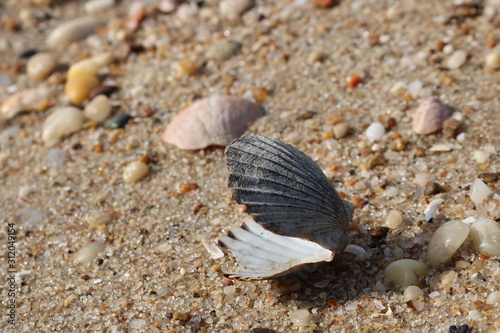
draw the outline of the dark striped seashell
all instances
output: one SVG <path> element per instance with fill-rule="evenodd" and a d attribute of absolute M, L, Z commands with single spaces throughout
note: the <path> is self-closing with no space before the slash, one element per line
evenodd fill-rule
<path fill-rule="evenodd" d="M 219 240 L 219 244 L 229 249 L 246 268 L 226 276 L 247 280 L 271 278 L 286 274 L 305 264 L 332 260 L 336 254 L 344 251 L 348 241 L 347 230 L 355 206 L 341 199 L 320 168 L 305 154 L 290 145 L 277 140 L 258 135 L 246 135 L 232 142 L 227 148 L 225 153 L 230 174 L 228 186 L 232 189 L 235 201 L 246 206 L 246 211 L 255 221 L 245 221 L 241 227 L 234 228 Z"/>

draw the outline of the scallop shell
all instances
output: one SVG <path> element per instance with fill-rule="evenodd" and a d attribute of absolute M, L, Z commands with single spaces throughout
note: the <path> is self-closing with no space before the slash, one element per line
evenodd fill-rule
<path fill-rule="evenodd" d="M 199 100 L 183 110 L 173 118 L 167 127 L 163 135 L 163 140 L 184 150 L 196 150 L 205 148 L 212 145 L 221 146 L 226 146 L 233 140 L 243 134 L 249 124 L 264 114 L 263 109 L 256 104 L 243 98 L 231 96 L 213 96 Z"/>
<path fill-rule="evenodd" d="M 230 174 L 228 186 L 232 189 L 235 201 L 246 206 L 246 212 L 252 216 L 255 222 L 246 222 L 240 227 L 234 228 L 218 242 L 231 251 L 246 268 L 228 276 L 245 280 L 271 278 L 285 274 L 297 269 L 302 265 L 332 260 L 336 254 L 341 252 L 345 249 L 348 239 L 346 231 L 354 209 L 352 204 L 341 199 L 320 168 L 306 155 L 289 144 L 262 136 L 247 135 L 236 140 L 229 145 L 225 153 Z"/>
<path fill-rule="evenodd" d="M 417 110 L 413 119 L 413 129 L 416 133 L 424 135 L 433 133 L 439 130 L 443 127 L 444 122 L 450 114 L 449 108 L 445 105 L 438 99 L 434 97 L 430 97 L 421 102 Z"/>

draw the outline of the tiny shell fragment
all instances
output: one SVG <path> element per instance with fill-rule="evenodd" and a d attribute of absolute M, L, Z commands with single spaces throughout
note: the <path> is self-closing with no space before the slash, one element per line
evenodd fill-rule
<path fill-rule="evenodd" d="M 149 170 L 149 167 L 144 163 L 140 161 L 135 161 L 133 162 L 132 162 L 126 166 L 123 172 L 123 180 L 127 183 L 135 183 L 141 179 L 148 174 Z"/>
<path fill-rule="evenodd" d="M 469 196 L 470 194 L 470 199 L 477 205 L 482 203 L 492 192 L 492 190 L 480 179 L 475 179 L 474 183 L 471 186 Z"/>
<path fill-rule="evenodd" d="M 421 297 L 422 297 L 424 293 L 423 293 L 422 289 L 417 286 L 415 286 L 409 285 L 405 290 L 403 295 L 406 302 L 407 301 L 411 301 L 416 300 Z"/>
<path fill-rule="evenodd" d="M 422 101 L 419 106 L 413 119 L 413 129 L 417 134 L 425 135 L 433 133 L 441 129 L 445 120 L 450 114 L 449 108 L 445 105 L 438 99 L 434 97 L 430 97 Z"/>
<path fill-rule="evenodd" d="M 75 253 L 74 258 L 75 261 L 79 263 L 86 264 L 90 263 L 97 257 L 98 253 L 104 251 L 105 247 L 104 243 L 98 242 L 91 242 L 83 247 Z"/>
<path fill-rule="evenodd" d="M 19 92 L 11 96 L 4 101 L 3 102 L 0 108 L 0 118 L 2 117 L 8 119 L 12 118 L 17 114 L 22 111 L 28 111 L 37 109 L 43 103 L 48 103 L 49 100 L 55 97 L 57 93 L 57 89 L 42 86 L 41 87 L 25 90 Z"/>
<path fill-rule="evenodd" d="M 384 273 L 385 278 L 399 285 L 405 286 L 410 285 L 414 285 L 418 284 L 418 278 L 423 276 L 427 273 L 428 267 L 425 263 L 416 260 L 410 259 L 403 259 L 392 262 L 385 268 Z"/>
<path fill-rule="evenodd" d="M 309 325 L 312 319 L 312 314 L 306 309 L 302 309 L 298 310 L 290 311 L 289 314 L 290 319 L 294 325 L 295 326 L 299 327 L 303 327 Z"/>
<path fill-rule="evenodd" d="M 460 247 L 468 236 L 469 234 L 469 225 L 456 220 L 454 221 L 450 221 L 445 223 L 438 228 L 432 236 L 429 245 L 427 259 L 429 263 L 434 266 L 447 262 L 455 253 Z"/>
<path fill-rule="evenodd" d="M 472 240 L 472 245 L 474 250 L 486 255 L 495 256 L 500 256 L 500 227 L 499 223 L 493 220 L 485 218 L 480 218 L 470 226 L 470 236 Z"/>
<path fill-rule="evenodd" d="M 390 227 L 388 228 L 394 229 L 398 227 L 402 222 L 402 218 L 400 213 L 398 211 L 394 210 L 388 214 L 388 215 L 385 222 L 385 226 Z"/>
<path fill-rule="evenodd" d="M 64 23 L 59 25 L 51 32 L 47 38 L 46 43 L 48 47 L 53 48 L 60 47 L 64 47 L 73 42 L 77 41 L 86 37 L 96 30 L 99 27 L 104 25 L 105 21 L 99 18 L 91 16 L 85 17 L 80 17 Z"/>
<path fill-rule="evenodd" d="M 211 145 L 221 146 L 225 146 L 243 134 L 249 124 L 264 114 L 263 109 L 256 104 L 243 98 L 231 96 L 212 96 L 198 101 L 189 106 L 174 117 L 167 127 L 163 135 L 163 140 L 184 150 L 195 150 L 202 149 Z"/>
<path fill-rule="evenodd" d="M 63 138 L 81 129 L 84 119 L 82 112 L 78 109 L 74 107 L 69 106 L 60 108 L 55 111 L 48 116 L 43 125 L 42 138 L 46 146 L 50 147 L 53 146 Z"/>

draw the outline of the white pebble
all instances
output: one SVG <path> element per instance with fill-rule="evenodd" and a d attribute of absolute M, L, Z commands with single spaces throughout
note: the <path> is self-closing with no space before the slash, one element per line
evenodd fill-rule
<path fill-rule="evenodd" d="M 124 168 L 123 175 L 123 180 L 127 183 L 134 183 L 138 181 L 147 175 L 149 171 L 149 167 L 144 163 L 141 161 L 134 161 L 129 164 Z"/>
<path fill-rule="evenodd" d="M 492 192 L 492 190 L 480 179 L 476 179 L 473 183 L 470 188 L 469 195 L 471 200 L 477 205 L 482 203 Z"/>
<path fill-rule="evenodd" d="M 158 250 L 163 253 L 169 252 L 172 248 L 172 245 L 166 242 L 164 243 L 163 243 L 158 246 Z"/>
<path fill-rule="evenodd" d="M 234 299 L 236 292 L 236 287 L 234 286 L 225 286 L 223 289 L 223 293 L 225 294 L 226 298 L 226 300 L 230 300 Z"/>
<path fill-rule="evenodd" d="M 495 70 L 500 68 L 500 48 L 497 48 L 495 49 L 486 55 L 485 60 L 485 64 L 487 68 L 490 68 Z"/>
<path fill-rule="evenodd" d="M 485 218 L 480 218 L 470 226 L 470 237 L 472 240 L 472 245 L 474 250 L 483 254 L 494 256 L 500 256 L 500 227 L 499 223 L 493 220 Z"/>
<path fill-rule="evenodd" d="M 422 82 L 419 80 L 414 80 L 416 81 L 412 81 L 408 86 L 408 91 L 411 96 L 416 99 L 417 98 L 419 97 L 423 86 Z"/>
<path fill-rule="evenodd" d="M 465 62 L 467 58 L 467 53 L 463 50 L 455 50 L 448 59 L 447 62 L 447 67 L 450 69 L 457 69 L 461 67 Z"/>
<path fill-rule="evenodd" d="M 69 106 L 60 108 L 50 114 L 44 122 L 42 133 L 42 138 L 46 146 L 53 146 L 59 142 L 60 140 L 69 135 L 80 130 L 84 121 L 84 117 L 81 111 L 74 107 Z"/>
<path fill-rule="evenodd" d="M 104 251 L 105 247 L 104 243 L 98 242 L 91 242 L 83 247 L 75 253 L 74 257 L 75 261 L 79 263 L 86 264 L 90 263 L 97 257 L 98 253 Z"/>
<path fill-rule="evenodd" d="M 313 317 L 311 313 L 306 309 L 299 309 L 301 310 L 297 310 L 291 311 L 289 313 L 289 317 L 291 321 L 295 326 L 299 327 L 303 327 L 309 325 Z"/>
<path fill-rule="evenodd" d="M 426 172 L 420 172 L 415 175 L 413 182 L 413 183 L 422 187 L 425 187 L 430 180 L 432 179 L 432 175 L 430 173 Z"/>
<path fill-rule="evenodd" d="M 223 251 L 213 242 L 210 241 L 204 238 L 202 239 L 202 243 L 205 248 L 209 253 L 212 259 L 215 259 L 222 258 L 224 255 Z"/>
<path fill-rule="evenodd" d="M 221 17 L 231 20 L 234 20 L 242 16 L 243 13 L 252 6 L 253 2 L 252 0 L 221 0 L 219 4 L 219 8 Z"/>
<path fill-rule="evenodd" d="M 107 213 L 100 211 L 94 211 L 89 213 L 87 218 L 86 221 L 89 226 L 93 228 L 97 228 L 100 225 L 106 224 L 110 222 L 111 218 Z"/>
<path fill-rule="evenodd" d="M 114 6 L 115 0 L 91 0 L 86 2 L 84 6 L 85 10 L 88 14 L 96 14 L 102 11 L 110 8 Z"/>
<path fill-rule="evenodd" d="M 32 80 L 39 81 L 43 80 L 49 76 L 56 68 L 58 64 L 55 56 L 49 53 L 37 53 L 29 59 L 26 65 L 26 73 Z"/>
<path fill-rule="evenodd" d="M 373 122 L 366 130 L 365 135 L 369 140 L 374 141 L 378 141 L 382 138 L 385 133 L 385 129 L 383 125 L 379 122 Z"/>
<path fill-rule="evenodd" d="M 46 43 L 48 47 L 53 48 L 60 48 L 68 46 L 71 43 L 77 41 L 86 37 L 95 31 L 99 27 L 104 25 L 105 21 L 93 16 L 89 16 L 85 17 L 80 17 L 67 22 L 63 23 L 58 26 L 51 32 L 47 38 Z"/>
<path fill-rule="evenodd" d="M 22 111 L 27 111 L 34 110 L 42 106 L 47 103 L 53 98 L 57 95 L 57 89 L 42 86 L 37 88 L 29 89 L 17 92 L 2 102 L 0 109 L 0 118 L 4 118 L 9 119 L 13 117 L 17 114 Z"/>
<path fill-rule="evenodd" d="M 481 319 L 482 317 L 481 313 L 477 310 L 471 310 L 470 312 L 469 310 L 468 317 L 472 320 L 476 320 L 476 321 Z"/>
<path fill-rule="evenodd" d="M 398 193 L 398 189 L 396 187 L 390 186 L 385 189 L 384 194 L 387 197 L 393 197 L 397 195 Z"/>
<path fill-rule="evenodd" d="M 496 305 L 496 306 L 500 305 L 500 291 L 496 291 L 491 293 L 490 293 L 486 299 L 486 304 L 492 305 Z"/>
<path fill-rule="evenodd" d="M 406 302 L 416 300 L 424 295 L 423 290 L 417 286 L 409 285 L 405 290 L 403 295 L 404 299 Z"/>
<path fill-rule="evenodd" d="M 129 323 L 129 328 L 134 331 L 136 330 L 140 330 L 141 329 L 147 324 L 146 320 L 142 319 L 131 319 Z"/>
<path fill-rule="evenodd" d="M 348 134 L 349 130 L 349 125 L 348 125 L 344 123 L 338 123 L 340 124 L 336 124 L 333 128 L 334 137 L 337 139 L 343 138 Z"/>
<path fill-rule="evenodd" d="M 430 221 L 439 214 L 438 208 L 444 203 L 444 199 L 434 199 L 434 200 L 430 202 L 424 211 L 424 214 L 426 222 Z"/>
<path fill-rule="evenodd" d="M 399 81 L 395 83 L 390 90 L 391 94 L 396 95 L 400 95 L 406 92 L 407 88 L 406 83 L 402 82 L 403 81 Z"/>
<path fill-rule="evenodd" d="M 394 229 L 401 225 L 402 221 L 402 217 L 400 213 L 398 211 L 394 210 L 388 214 L 388 215 L 385 221 L 385 226 L 387 226 L 389 228 Z"/>
<path fill-rule="evenodd" d="M 452 270 L 448 270 L 433 278 L 430 284 L 430 288 L 434 290 L 443 289 L 448 289 L 449 286 L 453 283 L 457 276 L 456 272 Z"/>
<path fill-rule="evenodd" d="M 384 277 L 390 281 L 396 284 L 403 286 L 413 285 L 418 284 L 418 279 L 426 274 L 429 267 L 423 262 L 411 259 L 402 259 L 393 262 L 387 266 L 384 270 Z"/>
<path fill-rule="evenodd" d="M 112 109 L 109 99 L 106 95 L 98 95 L 88 103 L 85 107 L 84 112 L 84 116 L 90 119 L 98 122 L 102 122 L 110 116 Z"/>
<path fill-rule="evenodd" d="M 474 150 L 473 156 L 477 163 L 483 163 L 487 161 L 490 155 L 491 154 L 485 151 L 480 150 L 476 150 L 475 152 Z"/>
<path fill-rule="evenodd" d="M 469 234 L 469 225 L 457 220 L 444 223 L 434 233 L 429 243 L 427 257 L 427 261 L 434 266 L 447 262 L 455 253 L 460 247 L 468 236 Z"/>

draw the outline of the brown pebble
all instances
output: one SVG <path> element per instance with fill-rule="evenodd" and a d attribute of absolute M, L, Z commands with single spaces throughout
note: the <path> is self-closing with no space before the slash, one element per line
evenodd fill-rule
<path fill-rule="evenodd" d="M 379 166 L 384 164 L 386 160 L 383 154 L 379 151 L 376 152 L 370 157 L 368 161 L 368 165 L 369 169 L 373 169 L 374 167 Z"/>
<path fill-rule="evenodd" d="M 109 97 L 111 94 L 118 90 L 118 87 L 113 85 L 101 85 L 91 91 L 90 95 L 90 99 L 92 99 L 97 96 L 100 95 L 105 95 Z"/>
<path fill-rule="evenodd" d="M 335 5 L 335 0 L 311 0 L 311 2 L 315 7 L 322 8 L 330 8 Z"/>
<path fill-rule="evenodd" d="M 458 120 L 452 117 L 448 118 L 444 121 L 443 126 L 442 132 L 444 137 L 453 138 L 455 137 L 461 124 L 462 123 Z"/>
<path fill-rule="evenodd" d="M 199 69 L 199 65 L 192 61 L 188 59 L 185 59 L 178 61 L 177 65 L 179 74 L 182 75 L 192 76 L 192 75 L 196 74 Z"/>
<path fill-rule="evenodd" d="M 184 321 L 184 322 L 188 321 L 191 317 L 192 316 L 188 313 L 181 313 L 177 312 L 173 314 L 173 319 L 175 320 Z"/>
<path fill-rule="evenodd" d="M 95 89 L 99 84 L 99 80 L 96 76 L 90 75 L 76 77 L 66 82 L 65 89 L 65 95 L 70 101 L 76 105 L 81 105 L 84 101 L 88 99 L 91 91 Z"/>
<path fill-rule="evenodd" d="M 442 186 L 437 183 L 433 182 L 434 183 L 428 183 L 425 188 L 425 192 L 424 192 L 426 196 L 431 196 L 436 194 L 445 192 L 445 190 Z"/>
<path fill-rule="evenodd" d="M 387 227 L 379 226 L 374 229 L 371 235 L 371 238 L 374 239 L 384 239 L 386 238 L 389 231 L 389 228 Z"/>
<path fill-rule="evenodd" d="M 424 157 L 426 155 L 425 150 L 421 147 L 414 147 L 413 151 L 416 157 Z"/>
<path fill-rule="evenodd" d="M 199 188 L 199 185 L 195 183 L 192 183 L 184 185 L 180 188 L 180 192 L 184 194 L 189 192 L 191 191 Z"/>
<path fill-rule="evenodd" d="M 254 90 L 253 95 L 253 96 L 256 102 L 261 103 L 265 102 L 265 101 L 267 98 L 269 93 L 267 89 L 263 87 L 258 87 Z"/>
<path fill-rule="evenodd" d="M 89 280 L 91 277 L 90 276 L 85 274 L 86 275 L 81 276 L 81 279 L 87 281 L 85 280 Z"/>
<path fill-rule="evenodd" d="M 397 123 L 396 119 L 392 117 L 389 117 L 385 123 L 385 127 L 386 131 L 388 131 L 392 129 Z"/>
<path fill-rule="evenodd" d="M 149 164 L 151 161 L 151 159 L 149 155 L 145 154 L 146 155 L 142 155 L 139 160 L 140 161 L 144 163 L 145 164 Z"/>
<path fill-rule="evenodd" d="M 478 178 L 482 179 L 484 182 L 489 183 L 493 183 L 499 180 L 500 178 L 500 172 L 494 172 L 492 173 L 482 173 L 478 175 Z"/>
<path fill-rule="evenodd" d="M 406 149 L 406 145 L 405 141 L 401 138 L 396 138 L 392 143 L 391 150 L 396 151 L 403 151 Z"/>
<path fill-rule="evenodd" d="M 361 82 L 362 84 L 363 79 L 360 77 L 356 75 L 355 75 L 351 77 L 350 78 L 348 85 L 349 88 L 356 88 Z"/>
<path fill-rule="evenodd" d="M 359 209 L 363 208 L 363 207 L 369 202 L 359 197 L 354 197 L 352 202 L 355 207 Z"/>

